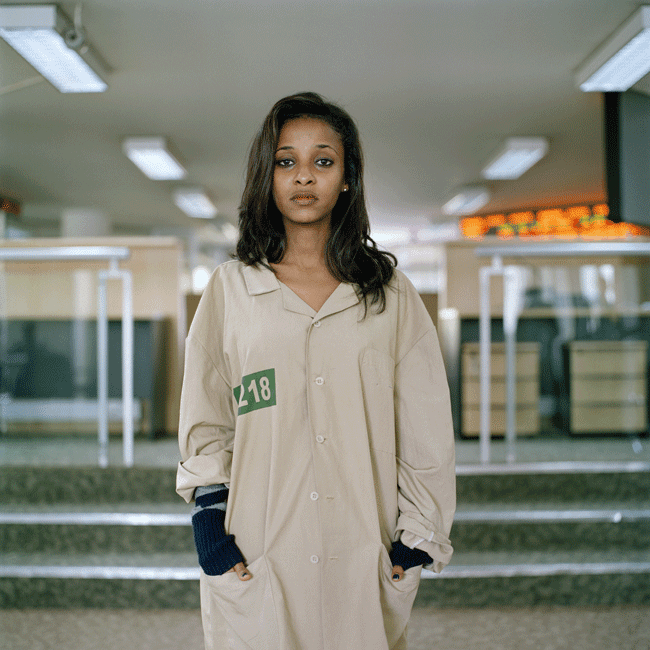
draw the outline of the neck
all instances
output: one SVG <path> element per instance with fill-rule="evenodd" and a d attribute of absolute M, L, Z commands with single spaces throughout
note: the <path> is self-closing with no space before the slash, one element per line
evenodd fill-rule
<path fill-rule="evenodd" d="M 325 249 L 329 233 L 329 223 L 321 224 L 285 224 L 287 243 L 287 247 L 282 263 L 307 268 L 322 267 L 326 265 L 325 258 Z"/>

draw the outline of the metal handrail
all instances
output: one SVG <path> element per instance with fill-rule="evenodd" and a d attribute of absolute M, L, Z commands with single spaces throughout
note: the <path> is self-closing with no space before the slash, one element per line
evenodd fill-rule
<path fill-rule="evenodd" d="M 0 248 L 0 261 L 63 261 L 124 260 L 130 258 L 130 250 L 126 247 L 88 246 L 72 246 L 68 247 L 52 247 Z"/>
<path fill-rule="evenodd" d="M 111 278 L 122 278 L 122 382 L 123 416 L 123 461 L 125 466 L 130 467 L 134 465 L 133 386 L 133 336 L 132 275 L 129 270 L 118 268 L 118 262 L 130 258 L 130 249 L 125 247 L 91 246 L 68 246 L 60 247 L 0 248 L 0 261 L 22 262 L 71 261 L 109 261 L 109 269 L 99 271 L 98 303 L 98 464 L 105 468 L 108 464 L 108 325 L 107 298 L 107 280 Z"/>
<path fill-rule="evenodd" d="M 650 255 L 650 243 L 644 242 L 637 242 L 573 241 L 564 243 L 550 242 L 540 242 L 535 244 L 489 245 L 476 247 L 475 254 L 480 257 L 552 257 L 575 256 L 621 256 Z"/>

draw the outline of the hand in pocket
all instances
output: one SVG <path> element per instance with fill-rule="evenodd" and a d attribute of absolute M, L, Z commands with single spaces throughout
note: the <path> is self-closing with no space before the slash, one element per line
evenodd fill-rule
<path fill-rule="evenodd" d="M 226 572 L 235 572 L 241 581 L 246 581 L 251 579 L 252 575 L 243 563 L 240 562 Z"/>

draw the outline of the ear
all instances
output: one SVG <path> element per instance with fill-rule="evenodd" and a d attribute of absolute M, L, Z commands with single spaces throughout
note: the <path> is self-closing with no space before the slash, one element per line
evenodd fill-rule
<path fill-rule="evenodd" d="M 348 183 L 344 184 L 342 191 L 345 192 L 347 192 L 349 188 L 348 184 L 346 184 Z"/>

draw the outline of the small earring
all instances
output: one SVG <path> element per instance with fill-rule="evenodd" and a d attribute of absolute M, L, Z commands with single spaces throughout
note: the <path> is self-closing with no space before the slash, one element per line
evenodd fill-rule
<path fill-rule="evenodd" d="M 345 192 L 349 191 L 348 190 L 347 186 L 346 188 L 345 186 L 342 191 Z"/>

